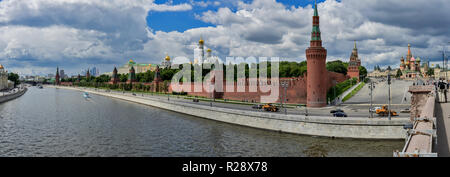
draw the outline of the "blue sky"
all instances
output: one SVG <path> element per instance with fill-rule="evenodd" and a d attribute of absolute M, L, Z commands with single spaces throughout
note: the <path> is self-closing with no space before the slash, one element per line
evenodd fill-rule
<path fill-rule="evenodd" d="M 189 29 L 201 27 L 216 26 L 213 24 L 204 22 L 195 18 L 195 15 L 211 10 L 211 11 L 215 11 L 219 8 L 227 7 L 236 12 L 236 2 L 227 0 L 216 0 L 221 3 L 219 6 L 215 6 L 211 5 L 206 7 L 196 6 L 190 11 L 172 12 L 149 12 L 147 18 L 146 17 L 148 26 L 154 30 L 159 30 L 167 32 L 174 31 L 182 32 Z M 297 7 L 299 6 L 303 7 L 314 4 L 314 0 L 276 0 L 288 7 L 293 6 Z M 155 0 L 155 3 L 160 4 L 164 4 L 172 2 L 172 4 L 177 4 L 190 3 L 191 0 L 176 0 L 172 1 L 164 0 Z M 249 3 L 253 0 L 244 0 L 242 2 Z M 197 2 L 206 2 L 203 0 L 192 0 Z M 325 0 L 318 0 L 317 3 L 323 2 Z M 209 2 L 215 2 L 214 0 Z"/>
<path fill-rule="evenodd" d="M 160 63 L 167 53 L 170 57 L 185 56 L 193 60 L 193 50 L 201 35 L 204 39 L 206 47 L 211 48 L 213 55 L 223 58 L 228 56 L 241 57 L 279 57 L 283 60 L 295 61 L 299 62 L 305 60 L 305 50 L 309 45 L 313 10 L 311 5 L 314 0 L 106 0 L 29 0 L 25 1 L 11 0 L 0 0 L 0 63 L 10 71 L 26 75 L 54 73 L 57 65 L 71 75 L 75 75 L 88 68 L 97 67 L 102 72 L 112 71 L 115 66 L 120 66 L 132 59 L 139 63 Z M 441 61 L 442 56 L 439 52 L 450 39 L 450 0 L 408 0 L 408 4 L 403 0 L 318 0 L 318 6 L 323 44 L 327 51 L 327 61 L 338 60 L 348 61 L 353 45 L 353 41 L 357 41 L 359 54 L 363 66 L 371 70 L 374 65 L 398 67 L 400 58 L 406 55 L 407 45 L 411 43 L 413 55 L 424 60 Z"/>

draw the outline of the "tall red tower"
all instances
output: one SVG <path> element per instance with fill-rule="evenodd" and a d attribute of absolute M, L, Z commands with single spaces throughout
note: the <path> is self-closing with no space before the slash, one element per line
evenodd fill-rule
<path fill-rule="evenodd" d="M 60 85 L 60 80 L 59 71 L 59 67 L 57 67 L 57 69 L 55 77 L 55 85 Z"/>
<path fill-rule="evenodd" d="M 307 67 L 307 107 L 322 107 L 326 106 L 326 99 L 327 87 L 326 83 L 327 79 L 326 60 L 327 53 L 326 49 L 322 47 L 321 35 L 319 25 L 319 17 L 317 9 L 317 3 L 315 3 L 314 13 L 313 20 L 311 36 L 310 47 L 306 49 Z"/>

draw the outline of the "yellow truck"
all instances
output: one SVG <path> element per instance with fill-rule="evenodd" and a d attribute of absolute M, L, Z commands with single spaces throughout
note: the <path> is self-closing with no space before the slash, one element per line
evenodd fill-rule
<path fill-rule="evenodd" d="M 378 114 L 380 116 L 386 116 L 390 115 L 387 113 L 389 112 L 387 106 L 388 105 L 384 105 L 380 108 L 382 109 L 378 109 L 376 110 L 376 114 Z M 398 113 L 396 111 L 392 110 L 390 112 L 391 116 L 398 116 Z"/>
<path fill-rule="evenodd" d="M 277 106 L 270 104 L 264 104 L 262 108 L 266 111 L 271 112 L 275 112 L 279 111 L 279 108 Z"/>

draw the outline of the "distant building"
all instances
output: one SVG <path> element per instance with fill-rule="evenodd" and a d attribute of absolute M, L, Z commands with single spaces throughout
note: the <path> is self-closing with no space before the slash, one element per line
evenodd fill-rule
<path fill-rule="evenodd" d="M 166 53 L 166 56 L 163 60 L 161 64 L 161 67 L 164 68 L 170 68 L 172 63 L 171 64 L 171 60 L 170 55 L 169 57 Z"/>
<path fill-rule="evenodd" d="M 121 67 L 118 68 L 118 73 L 121 74 L 126 74 L 130 72 L 131 67 L 133 67 L 135 71 L 135 73 L 143 73 L 149 71 L 154 71 L 156 68 L 157 64 L 138 64 L 134 61 L 131 58 L 126 64 Z M 106 73 L 111 76 L 112 73 Z"/>
<path fill-rule="evenodd" d="M 54 84 L 56 85 L 60 85 L 60 78 L 59 71 L 59 67 L 57 67 L 57 70 L 55 76 L 55 80 Z"/>
<path fill-rule="evenodd" d="M 408 44 L 408 51 L 406 56 L 406 60 L 402 56 L 400 60 L 401 61 L 400 65 L 400 69 L 402 72 L 402 78 L 415 78 L 421 75 L 421 68 L 420 61 L 421 63 L 420 57 L 414 58 L 411 51 L 411 46 L 412 45 Z"/>
<path fill-rule="evenodd" d="M 205 57 L 204 47 L 205 41 L 201 38 L 198 43 L 197 49 L 196 47 L 194 50 L 194 64 L 199 64 L 208 63 L 213 64 L 217 62 L 222 63 L 219 59 L 219 57 L 218 56 L 214 56 L 212 55 L 212 51 L 209 47 L 206 52 L 206 56 Z"/>
<path fill-rule="evenodd" d="M 90 75 L 95 77 L 99 76 L 99 71 L 97 67 L 96 69 L 95 65 L 91 70 L 90 68 Z"/>
<path fill-rule="evenodd" d="M 65 78 L 66 74 L 65 76 L 65 73 L 63 69 L 61 69 L 59 75 L 60 73 L 60 78 Z"/>
<path fill-rule="evenodd" d="M 12 89 L 10 88 L 14 87 L 14 84 L 10 81 L 8 79 L 8 73 L 3 66 L 3 65 L 0 64 L 0 90 Z"/>
<path fill-rule="evenodd" d="M 356 41 L 355 40 L 354 47 L 352 53 L 350 57 L 350 62 L 349 60 L 347 75 L 351 77 L 351 78 L 355 78 L 355 76 L 358 80 L 359 82 L 359 66 L 361 66 L 361 61 L 358 57 L 358 54 L 356 45 Z"/>

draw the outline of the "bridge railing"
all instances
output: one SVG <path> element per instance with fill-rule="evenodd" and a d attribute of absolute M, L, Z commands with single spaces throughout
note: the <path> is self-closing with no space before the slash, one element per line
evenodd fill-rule
<path fill-rule="evenodd" d="M 411 112 L 412 120 L 412 127 L 405 125 L 408 130 L 407 132 L 407 136 L 405 145 L 401 152 L 396 151 L 393 154 L 394 157 L 437 157 L 437 153 L 432 152 L 433 148 L 433 142 L 436 142 L 436 119 L 434 116 L 434 110 L 436 99 L 436 91 L 434 86 L 411 86 L 409 91 L 413 94 L 412 107 L 415 107 L 410 109 L 417 112 Z"/>

